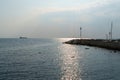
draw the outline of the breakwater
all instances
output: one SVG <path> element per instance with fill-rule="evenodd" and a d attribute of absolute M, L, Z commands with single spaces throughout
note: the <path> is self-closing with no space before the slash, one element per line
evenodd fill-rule
<path fill-rule="evenodd" d="M 109 49 L 115 50 L 119 50 L 120 52 L 120 40 L 112 40 L 112 41 L 100 39 L 75 39 L 71 40 L 63 43 L 69 44 L 82 45 L 92 46 L 97 47 Z"/>

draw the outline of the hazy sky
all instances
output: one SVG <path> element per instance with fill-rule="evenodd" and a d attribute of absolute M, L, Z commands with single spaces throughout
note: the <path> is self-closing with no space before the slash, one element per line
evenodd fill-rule
<path fill-rule="evenodd" d="M 79 28 L 82 27 L 83 35 L 83 37 L 96 38 L 105 38 L 105 34 L 109 34 L 108 33 L 110 30 L 110 24 L 112 20 L 114 24 L 113 33 L 113 37 L 116 38 L 120 38 L 120 0 L 0 0 L 0 37 L 19 37 L 19 36 L 36 37 L 79 37 Z"/>

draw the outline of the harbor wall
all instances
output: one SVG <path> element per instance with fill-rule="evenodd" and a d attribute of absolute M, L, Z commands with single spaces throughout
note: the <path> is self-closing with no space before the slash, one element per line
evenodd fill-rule
<path fill-rule="evenodd" d="M 91 46 L 104 48 L 116 50 L 120 50 L 120 42 L 118 41 L 112 40 L 114 41 L 105 40 L 99 39 L 93 40 L 95 39 L 88 39 L 90 40 L 84 39 L 75 39 L 71 40 L 64 43 L 69 44 L 82 45 L 86 45 Z"/>

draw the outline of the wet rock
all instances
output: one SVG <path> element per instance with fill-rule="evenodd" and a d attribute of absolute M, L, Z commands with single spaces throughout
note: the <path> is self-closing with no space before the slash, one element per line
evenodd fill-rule
<path fill-rule="evenodd" d="M 73 58 L 75 58 L 75 56 L 70 57 Z"/>
<path fill-rule="evenodd" d="M 85 48 L 86 50 L 91 48 Z"/>

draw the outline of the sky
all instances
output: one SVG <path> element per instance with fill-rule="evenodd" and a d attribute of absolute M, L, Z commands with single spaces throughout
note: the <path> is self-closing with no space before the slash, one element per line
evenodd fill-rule
<path fill-rule="evenodd" d="M 106 36 L 105 35 L 109 33 L 111 25 L 111 20 L 113 23 L 113 38 L 120 38 L 120 0 L 0 0 L 0 38 L 16 38 L 20 36 L 24 36 L 32 38 L 68 38 L 72 37 L 76 38 L 80 36 L 80 27 L 82 27 L 82 37 L 87 38 L 106 38 Z"/>

